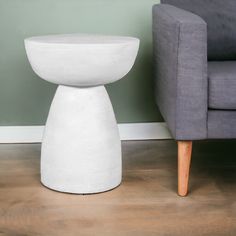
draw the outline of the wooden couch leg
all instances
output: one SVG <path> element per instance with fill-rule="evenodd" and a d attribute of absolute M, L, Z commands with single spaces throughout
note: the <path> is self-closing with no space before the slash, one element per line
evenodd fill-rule
<path fill-rule="evenodd" d="M 181 196 L 186 196 L 188 191 L 188 186 L 189 174 L 191 158 L 192 150 L 192 141 L 178 141 L 178 194 Z"/>

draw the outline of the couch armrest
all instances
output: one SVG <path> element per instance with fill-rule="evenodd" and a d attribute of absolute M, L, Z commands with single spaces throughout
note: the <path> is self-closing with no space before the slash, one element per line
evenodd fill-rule
<path fill-rule="evenodd" d="M 153 7 L 153 35 L 156 93 L 156 100 L 160 110 L 174 138 L 178 140 L 192 140 L 205 139 L 207 135 L 208 85 L 207 78 L 207 26 L 204 20 L 194 14 L 167 4 L 158 4 Z"/>

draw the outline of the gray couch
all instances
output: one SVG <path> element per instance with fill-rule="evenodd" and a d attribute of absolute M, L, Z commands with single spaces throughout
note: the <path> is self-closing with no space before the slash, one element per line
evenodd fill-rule
<path fill-rule="evenodd" d="M 236 138 L 236 0 L 161 0 L 162 4 L 158 4 L 153 7 L 153 30 L 155 69 L 156 93 L 156 100 L 159 108 L 173 136 L 178 142 L 178 191 L 181 196 L 187 195 L 189 170 L 193 140 L 212 139 L 231 139 Z"/>

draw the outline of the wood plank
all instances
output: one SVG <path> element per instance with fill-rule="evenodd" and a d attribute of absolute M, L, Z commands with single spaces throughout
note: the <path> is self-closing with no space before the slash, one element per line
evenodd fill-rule
<path fill-rule="evenodd" d="M 78 195 L 59 193 L 48 189 L 42 186 L 39 181 L 40 145 L 0 145 L 0 236 L 20 236 L 36 236 L 47 235 L 54 236 L 63 235 L 72 236 L 76 235 L 131 236 L 150 236 L 154 235 L 177 236 L 189 235 L 194 236 L 210 235 L 219 236 L 223 235 L 234 236 L 236 231 L 236 141 L 220 142 L 201 142 L 194 144 L 194 158 L 192 164 L 190 188 L 190 194 L 185 198 L 179 197 L 176 192 L 177 186 L 177 147 L 175 141 L 147 141 L 123 142 L 123 182 L 121 186 L 112 191 L 100 194 L 90 195 Z"/>

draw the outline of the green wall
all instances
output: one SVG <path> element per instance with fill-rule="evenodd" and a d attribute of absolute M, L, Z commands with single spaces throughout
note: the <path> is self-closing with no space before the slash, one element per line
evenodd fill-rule
<path fill-rule="evenodd" d="M 151 6 L 159 1 L 157 0 L 0 0 L 0 125 L 40 125 L 45 123 L 50 104 L 54 94 L 56 86 L 42 80 L 37 77 L 31 69 L 25 54 L 23 42 L 24 38 L 37 35 L 64 33 L 94 33 L 124 35 L 136 36 L 141 39 L 140 51 L 135 65 L 130 73 L 123 79 L 116 83 L 107 86 L 108 92 L 111 98 L 117 118 L 118 122 L 122 123 L 127 122 L 145 122 L 160 121 L 161 118 L 154 101 L 152 66 L 152 46 L 151 23 Z"/>

